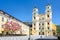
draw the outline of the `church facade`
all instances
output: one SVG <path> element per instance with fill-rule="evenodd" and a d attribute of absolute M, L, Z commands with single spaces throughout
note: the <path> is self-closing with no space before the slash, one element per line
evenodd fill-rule
<path fill-rule="evenodd" d="M 32 17 L 32 35 L 44 35 L 48 36 L 51 35 L 55 35 L 56 34 L 56 25 L 55 27 L 52 26 L 53 22 L 52 24 L 52 9 L 50 4 L 49 3 L 46 7 L 45 13 L 43 14 L 38 13 L 38 8 L 35 7 L 33 10 Z M 54 30 L 53 27 L 54 28 L 55 28 Z M 53 29 L 54 31 L 53 33 Z"/>

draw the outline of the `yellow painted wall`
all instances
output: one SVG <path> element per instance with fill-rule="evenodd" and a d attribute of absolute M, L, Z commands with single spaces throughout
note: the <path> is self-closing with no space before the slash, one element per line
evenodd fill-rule
<path fill-rule="evenodd" d="M 52 23 L 52 29 L 55 31 L 51 33 L 54 35 L 53 33 L 55 32 L 55 36 L 57 34 L 56 31 L 56 25 Z"/>
<path fill-rule="evenodd" d="M 55 24 L 52 23 L 52 29 L 56 31 L 56 27 Z"/>
<path fill-rule="evenodd" d="M 0 27 L 0 32 L 1 34 L 4 29 Z"/>

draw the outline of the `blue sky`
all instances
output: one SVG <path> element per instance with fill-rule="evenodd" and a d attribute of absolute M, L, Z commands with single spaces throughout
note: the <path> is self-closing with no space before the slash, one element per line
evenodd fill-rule
<path fill-rule="evenodd" d="M 35 4 L 39 10 L 39 13 L 44 13 L 45 12 L 45 8 L 48 3 L 50 3 L 52 7 L 52 13 L 53 11 L 52 15 L 53 13 L 52 19 L 53 23 L 57 24 L 55 25 L 60 24 L 59 20 L 60 22 L 60 1 L 58 0 L 0 0 L 0 9 L 8 13 L 13 16 L 22 21 L 32 21 L 32 11 L 34 7 Z"/>

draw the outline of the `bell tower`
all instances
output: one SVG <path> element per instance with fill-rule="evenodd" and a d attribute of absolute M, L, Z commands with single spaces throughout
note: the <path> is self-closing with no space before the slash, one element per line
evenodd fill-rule
<path fill-rule="evenodd" d="M 39 25 L 38 18 L 38 8 L 35 6 L 33 10 L 32 17 L 32 30 L 33 30 L 32 34 L 36 35 L 37 34 L 38 36 L 38 31 L 37 33 L 38 27 L 38 23 Z"/>
<path fill-rule="evenodd" d="M 50 4 L 49 3 L 46 7 L 45 14 L 46 12 L 46 25 L 47 23 L 46 27 L 47 31 L 47 35 L 51 35 L 52 29 L 52 9 Z"/>

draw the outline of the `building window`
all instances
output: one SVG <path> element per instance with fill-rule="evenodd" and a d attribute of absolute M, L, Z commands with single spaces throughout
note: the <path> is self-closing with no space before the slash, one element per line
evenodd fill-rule
<path fill-rule="evenodd" d="M 2 35 L 4 32 L 5 31 L 2 31 Z"/>
<path fill-rule="evenodd" d="M 49 30 L 49 27 L 48 28 Z"/>
<path fill-rule="evenodd" d="M 36 9 L 33 10 L 36 11 Z"/>
<path fill-rule="evenodd" d="M 3 29 L 4 27 L 4 25 L 0 25 L 2 26 Z"/>
<path fill-rule="evenodd" d="M 39 34 L 40 36 L 40 31 Z"/>
<path fill-rule="evenodd" d="M 35 22 L 34 25 L 35 27 Z"/>
<path fill-rule="evenodd" d="M 53 32 L 54 37 L 55 36 L 55 32 Z"/>
<path fill-rule="evenodd" d="M 49 26 L 49 21 L 48 24 Z"/>
<path fill-rule="evenodd" d="M 44 35 L 44 32 L 42 32 L 42 35 Z"/>
<path fill-rule="evenodd" d="M 40 27 L 39 28 L 40 30 Z"/>
<path fill-rule="evenodd" d="M 36 29 L 34 26 L 34 31 Z"/>
<path fill-rule="evenodd" d="M 31 33 L 30 33 L 31 35 L 33 34 Z"/>
<path fill-rule="evenodd" d="M 11 20 L 9 19 L 11 18 L 7 18 L 7 21 Z M 14 18 L 14 20 L 15 20 L 15 19 Z"/>
<path fill-rule="evenodd" d="M 47 7 L 48 9 L 50 8 L 48 7 Z"/>
<path fill-rule="evenodd" d="M 41 24 L 44 25 L 44 23 Z"/>
<path fill-rule="evenodd" d="M 4 21 L 4 17 L 2 17 L 2 21 Z"/>
<path fill-rule="evenodd" d="M 39 25 L 40 27 L 40 22 Z"/>
<path fill-rule="evenodd" d="M 49 11 L 50 10 L 46 11 L 49 12 Z"/>
<path fill-rule="evenodd" d="M 31 29 L 30 29 L 31 31 L 33 30 Z"/>
<path fill-rule="evenodd" d="M 34 18 L 35 20 L 35 17 Z"/>
<path fill-rule="evenodd" d="M 49 17 L 49 15 L 46 16 Z"/>
<path fill-rule="evenodd" d="M 49 33 L 49 32 L 48 31 L 48 33 Z"/>

